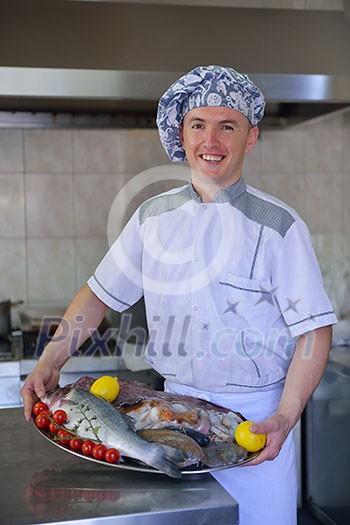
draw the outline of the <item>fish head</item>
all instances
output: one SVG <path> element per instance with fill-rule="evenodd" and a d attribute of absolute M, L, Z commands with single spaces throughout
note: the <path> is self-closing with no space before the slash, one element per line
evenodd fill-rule
<path fill-rule="evenodd" d="M 59 387 L 52 391 L 45 394 L 41 399 L 48 407 L 51 412 L 53 412 L 58 409 L 63 408 L 68 405 L 74 404 L 74 388 L 72 388 L 70 384 L 62 388 Z"/>

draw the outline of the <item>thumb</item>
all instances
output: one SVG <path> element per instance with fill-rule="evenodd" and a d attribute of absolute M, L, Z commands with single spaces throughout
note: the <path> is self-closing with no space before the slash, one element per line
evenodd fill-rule
<path fill-rule="evenodd" d="M 270 431 L 271 431 L 271 426 L 269 423 L 265 422 L 261 422 L 259 423 L 253 423 L 255 424 L 251 425 L 250 430 L 254 433 L 260 434 L 267 433 Z"/>
<path fill-rule="evenodd" d="M 34 390 L 38 398 L 40 399 L 45 396 L 46 392 L 43 381 L 42 380 L 37 378 L 33 386 L 34 386 Z"/>

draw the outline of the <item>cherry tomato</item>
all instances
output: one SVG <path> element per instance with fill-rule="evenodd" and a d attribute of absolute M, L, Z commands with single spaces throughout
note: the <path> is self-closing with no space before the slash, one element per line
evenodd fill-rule
<path fill-rule="evenodd" d="M 44 403 L 40 401 L 39 401 L 35 403 L 33 407 L 33 412 L 35 416 L 39 415 L 39 413 L 43 410 L 48 410 L 48 406 Z"/>
<path fill-rule="evenodd" d="M 109 450 L 108 448 L 105 454 L 105 460 L 110 463 L 116 463 L 118 462 L 120 458 L 120 454 L 118 450 L 114 448 L 110 448 Z"/>
<path fill-rule="evenodd" d="M 44 413 L 39 413 L 39 414 L 35 419 L 35 423 L 37 427 L 42 429 L 47 428 L 48 428 L 50 424 L 50 420 L 48 415 Z"/>
<path fill-rule="evenodd" d="M 61 444 L 68 445 L 70 441 L 74 436 L 68 431 L 64 429 L 60 428 L 57 433 L 57 435 Z"/>
<path fill-rule="evenodd" d="M 91 455 L 92 453 L 92 451 L 95 445 L 95 443 L 91 441 L 87 440 L 88 441 L 84 441 L 82 445 L 81 450 L 84 455 Z"/>
<path fill-rule="evenodd" d="M 53 433 L 57 433 L 59 429 L 59 428 L 54 422 L 50 421 L 49 428 L 49 430 Z"/>
<path fill-rule="evenodd" d="M 69 444 L 71 449 L 72 448 L 74 450 L 80 450 L 82 446 L 83 442 L 83 440 L 76 437 L 74 437 L 70 440 Z"/>
<path fill-rule="evenodd" d="M 64 410 L 60 410 L 60 409 L 54 412 L 52 416 L 53 421 L 58 425 L 63 425 L 67 420 L 67 414 Z"/>
<path fill-rule="evenodd" d="M 42 410 L 39 414 L 41 415 L 45 415 L 49 418 L 51 418 L 51 414 L 50 410 L 46 409 Z"/>
<path fill-rule="evenodd" d="M 98 444 L 94 446 L 92 450 L 92 456 L 96 459 L 100 460 L 104 459 L 107 448 L 105 445 L 102 444 Z"/>

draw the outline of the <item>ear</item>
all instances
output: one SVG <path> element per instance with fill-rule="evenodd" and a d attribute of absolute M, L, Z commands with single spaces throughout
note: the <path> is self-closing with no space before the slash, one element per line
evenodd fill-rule
<path fill-rule="evenodd" d="M 183 126 L 182 122 L 179 126 L 179 136 L 181 143 L 182 147 L 184 147 L 183 132 Z"/>
<path fill-rule="evenodd" d="M 259 133 L 259 129 L 256 125 L 249 130 L 247 140 L 245 151 L 245 153 L 249 152 L 253 148 L 256 143 L 258 139 Z"/>

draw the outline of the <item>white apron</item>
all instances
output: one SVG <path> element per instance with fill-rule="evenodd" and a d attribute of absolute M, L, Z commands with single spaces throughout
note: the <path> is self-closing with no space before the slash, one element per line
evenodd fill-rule
<path fill-rule="evenodd" d="M 291 431 L 284 444 L 278 457 L 272 461 L 266 461 L 260 465 L 236 467 L 216 472 L 212 475 L 239 504 L 239 525 L 297 525 L 297 477 L 294 442 Z M 165 381 L 165 391 L 201 398 L 241 413 L 248 419 L 257 422 L 265 420 L 276 411 L 281 397 L 282 387 L 263 392 L 250 392 L 226 394 L 204 392 L 176 383 Z"/>

